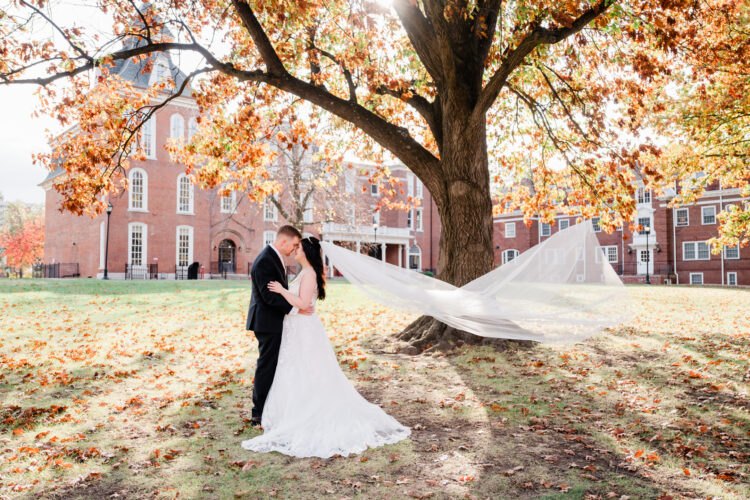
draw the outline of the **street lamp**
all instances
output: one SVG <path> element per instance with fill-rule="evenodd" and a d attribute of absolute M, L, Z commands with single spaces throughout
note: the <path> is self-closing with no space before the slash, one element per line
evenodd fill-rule
<path fill-rule="evenodd" d="M 648 238 L 650 233 L 650 226 L 644 226 L 643 231 L 646 235 L 646 248 L 647 252 L 646 259 L 646 278 L 645 283 L 650 284 L 649 274 L 650 258 L 650 254 L 648 242 Z"/>
<path fill-rule="evenodd" d="M 108 281 L 108 245 L 109 231 L 110 219 L 111 213 L 113 209 L 113 205 L 109 201 L 106 209 L 107 215 L 107 229 L 105 251 L 105 265 L 103 279 Z"/>
<path fill-rule="evenodd" d="M 374 237 L 374 242 L 377 243 L 377 231 L 379 226 L 378 223 L 373 223 Z"/>

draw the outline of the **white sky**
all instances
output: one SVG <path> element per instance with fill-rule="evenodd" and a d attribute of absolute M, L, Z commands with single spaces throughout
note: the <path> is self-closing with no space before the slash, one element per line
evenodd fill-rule
<path fill-rule="evenodd" d="M 47 176 L 47 171 L 41 166 L 32 164 L 32 153 L 48 151 L 45 129 L 59 130 L 59 124 L 45 116 L 34 118 L 30 117 L 37 103 L 33 93 L 36 87 L 32 86 L 0 86 L 0 107 L 3 111 L 3 116 L 0 120 L 0 190 L 6 201 L 20 200 L 25 202 L 42 203 L 44 199 L 44 190 L 37 185 Z"/>

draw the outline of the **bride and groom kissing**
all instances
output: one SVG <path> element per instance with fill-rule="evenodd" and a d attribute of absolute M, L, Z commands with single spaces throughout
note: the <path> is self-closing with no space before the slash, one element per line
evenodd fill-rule
<path fill-rule="evenodd" d="M 346 456 L 363 452 L 368 448 L 398 442 L 410 435 L 410 429 L 402 425 L 378 406 L 365 400 L 348 380 L 339 365 L 324 327 L 315 310 L 315 301 L 326 299 L 326 285 L 321 244 L 316 237 L 303 237 L 294 226 L 285 225 L 279 228 L 275 241 L 264 249 L 255 260 L 251 269 L 252 295 L 245 329 L 253 331 L 259 345 L 259 354 L 255 374 L 253 393 L 252 426 L 262 425 L 263 434 L 241 442 L 244 449 L 260 452 L 277 451 L 290 456 L 328 458 L 335 455 Z M 283 255 L 293 256 L 302 269 L 292 282 L 288 284 Z"/>

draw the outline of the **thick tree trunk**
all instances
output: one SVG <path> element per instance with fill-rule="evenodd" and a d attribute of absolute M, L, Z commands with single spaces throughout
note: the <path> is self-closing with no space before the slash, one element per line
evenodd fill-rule
<path fill-rule="evenodd" d="M 471 124 L 456 118 L 456 114 L 449 114 L 451 121 L 444 128 L 439 189 L 432 190 L 441 220 L 441 230 L 437 274 L 437 278 L 457 286 L 462 286 L 476 278 L 485 274 L 493 268 L 493 227 L 485 123 Z M 404 352 L 414 353 L 435 349 L 446 350 L 457 344 L 474 343 L 507 344 L 496 339 L 487 339 L 449 327 L 430 317 L 422 316 L 396 336 L 409 343 Z"/>

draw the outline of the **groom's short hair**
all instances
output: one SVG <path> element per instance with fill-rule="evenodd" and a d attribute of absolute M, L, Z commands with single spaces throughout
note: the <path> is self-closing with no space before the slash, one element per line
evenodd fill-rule
<path fill-rule="evenodd" d="M 284 235 L 291 238 L 296 237 L 302 240 L 302 235 L 298 229 L 293 226 L 289 225 L 284 225 L 279 228 L 277 232 L 277 237 Z"/>

